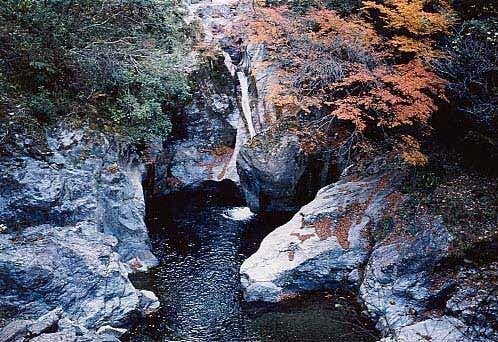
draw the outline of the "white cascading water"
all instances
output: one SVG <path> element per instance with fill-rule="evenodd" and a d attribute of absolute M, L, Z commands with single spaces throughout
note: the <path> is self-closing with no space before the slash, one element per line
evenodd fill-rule
<path fill-rule="evenodd" d="M 251 140 L 256 134 L 253 122 L 251 109 L 249 101 L 249 90 L 248 81 L 247 77 L 243 71 L 237 71 L 237 75 L 241 88 L 241 101 L 243 113 L 245 119 Z"/>
<path fill-rule="evenodd" d="M 224 63 L 227 69 L 233 77 L 236 73 L 237 75 L 241 89 L 241 102 L 244 118 L 246 122 L 247 128 L 249 132 L 250 138 L 253 138 L 256 134 L 253 122 L 252 113 L 250 105 L 249 88 L 248 81 L 247 77 L 243 71 L 237 71 L 237 67 L 233 63 L 229 53 L 223 52 L 224 59 Z"/>
<path fill-rule="evenodd" d="M 225 211 L 222 215 L 224 217 L 231 220 L 238 221 L 245 221 L 250 219 L 256 215 L 247 207 L 235 207 Z"/>
<path fill-rule="evenodd" d="M 224 63 L 227 69 L 230 73 L 232 77 L 235 76 L 237 67 L 234 65 L 230 55 L 227 52 L 223 51 L 222 52 L 222 53 L 224 57 Z"/>

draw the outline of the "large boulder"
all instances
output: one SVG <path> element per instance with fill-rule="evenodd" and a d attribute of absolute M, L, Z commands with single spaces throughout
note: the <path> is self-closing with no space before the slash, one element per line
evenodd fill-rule
<path fill-rule="evenodd" d="M 237 169 L 247 204 L 253 212 L 279 212 L 297 211 L 303 204 L 312 199 L 318 189 L 327 184 L 335 175 L 336 167 L 326 155 L 318 156 L 309 156 L 302 148 L 298 137 L 290 133 L 281 133 L 267 130 L 242 147 L 237 160 Z"/>
<path fill-rule="evenodd" d="M 407 215 L 409 195 L 399 192 L 403 177 L 401 172 L 383 174 L 359 179 L 352 175 L 345 175 L 341 181 L 320 190 L 315 199 L 305 206 L 286 224 L 276 229 L 265 238 L 257 252 L 243 263 L 240 270 L 245 300 L 250 301 L 278 302 L 301 292 L 337 288 L 354 291 L 386 341 L 420 341 L 426 339 L 441 341 L 496 341 L 496 314 L 498 310 L 495 287 L 498 263 L 477 257 L 476 261 L 456 258 L 452 253 L 454 238 L 440 216 L 423 213 L 414 218 Z"/>
<path fill-rule="evenodd" d="M 381 340 L 381 342 L 411 342 L 426 341 L 449 342 L 468 342 L 473 341 L 473 338 L 466 333 L 467 327 L 462 322 L 455 318 L 450 316 L 444 316 L 436 318 L 431 318 L 402 328 L 395 332 L 390 336 Z"/>
<path fill-rule="evenodd" d="M 89 328 L 96 328 L 103 324 L 122 325 L 136 313 L 140 314 L 140 292 L 134 288 L 128 278 L 128 268 L 120 262 L 118 254 L 114 251 L 117 244 L 116 238 L 100 233 L 93 224 L 81 223 L 74 226 L 58 227 L 46 225 L 27 228 L 20 234 L 0 234 L 0 307 L 21 315 L 37 317 L 57 308 L 62 308 L 64 316 Z M 38 325 L 32 326 L 33 332 L 40 333 L 58 319 L 62 312 L 57 311 L 41 320 Z"/>
<path fill-rule="evenodd" d="M 116 332 L 122 334 L 127 330 L 122 328 L 116 328 L 107 325 L 101 327 L 98 331 L 90 330 L 79 324 L 67 318 L 60 318 L 61 309 L 56 309 L 35 320 L 13 320 L 0 331 L 0 341 L 5 342 L 21 342 L 25 341 L 46 342 L 119 342 Z"/>
<path fill-rule="evenodd" d="M 344 180 L 320 190 L 315 199 L 303 208 L 286 224 L 276 229 L 264 239 L 258 251 L 244 262 L 240 268 L 246 301 L 278 301 L 293 292 L 348 286 L 354 287 L 359 285 L 359 272 L 362 266 L 366 262 L 372 246 L 369 235 L 369 227 L 380 219 L 387 203 L 386 199 L 393 191 L 384 178 L 374 177 L 364 180 Z"/>
<path fill-rule="evenodd" d="M 6 226 L 9 232 L 19 231 L 29 226 L 48 224 L 60 226 L 73 225 L 82 221 L 92 222 L 99 230 L 117 238 L 118 244 L 117 248 L 123 259 L 140 265 L 143 269 L 158 263 L 150 250 L 148 235 L 144 220 L 145 207 L 142 183 L 143 168 L 137 156 L 128 146 L 126 142 L 118 137 L 110 136 L 87 129 L 75 129 L 60 126 L 41 133 L 46 137 L 44 151 L 30 152 L 27 148 L 12 155 L 0 157 L 0 223 Z M 17 140 L 22 139 L 19 135 Z"/>
<path fill-rule="evenodd" d="M 412 236 L 403 236 L 399 231 L 397 237 L 393 241 L 389 239 L 377 245 L 370 258 L 365 270 L 364 279 L 361 286 L 360 295 L 371 315 L 377 322 L 377 328 L 387 334 L 419 321 L 424 313 L 438 307 L 437 301 L 445 297 L 454 286 L 453 280 L 444 275 L 438 276 L 434 271 L 448 256 L 452 240 L 452 236 L 440 220 L 427 217 L 420 220 L 419 232 Z"/>

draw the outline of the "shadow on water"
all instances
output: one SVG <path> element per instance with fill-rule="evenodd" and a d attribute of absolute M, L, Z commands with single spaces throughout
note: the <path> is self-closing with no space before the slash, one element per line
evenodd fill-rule
<path fill-rule="evenodd" d="M 237 188 L 231 183 L 208 183 L 198 190 L 155 199 L 148 206 L 148 225 L 154 252 L 161 264 L 148 274 L 135 275 L 132 280 L 137 287 L 155 291 L 161 302 L 161 310 L 130 331 L 124 340 L 129 341 L 327 341 L 372 341 L 371 328 L 358 314 L 356 309 L 347 298 L 341 299 L 337 295 L 327 294 L 302 296 L 277 306 L 243 306 L 239 272 L 240 264 L 258 248 L 260 242 L 267 234 L 290 218 L 289 214 L 260 216 L 251 214 L 244 205 Z"/>

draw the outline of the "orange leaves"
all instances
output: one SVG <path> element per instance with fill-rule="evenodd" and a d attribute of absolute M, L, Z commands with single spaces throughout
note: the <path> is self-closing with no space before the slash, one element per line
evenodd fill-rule
<path fill-rule="evenodd" d="M 406 30 L 410 35 L 417 36 L 427 36 L 446 32 L 451 24 L 449 13 L 449 7 L 445 0 L 441 1 L 439 5 L 441 13 L 427 11 L 425 7 L 429 6 L 429 1 L 425 0 L 386 0 L 379 4 L 378 1 L 364 1 L 364 9 L 369 10 L 377 10 L 380 14 L 380 18 L 384 21 L 387 28 L 398 30 Z"/>
<path fill-rule="evenodd" d="M 284 7 L 259 8 L 251 22 L 247 22 L 248 40 L 252 43 L 264 44 L 268 53 L 267 60 L 277 77 L 268 87 L 268 99 L 281 116 L 310 113 L 315 109 L 321 110 L 304 116 L 316 121 L 310 122 L 309 129 L 304 125 L 298 129 L 314 137 L 308 140 L 310 146 L 320 146 L 320 140 L 330 143 L 334 140 L 327 138 L 335 121 L 344 127 L 354 126 L 356 136 L 379 136 L 375 134 L 362 134 L 382 131 L 384 135 L 391 135 L 389 141 L 395 141 L 400 152 L 408 163 L 422 166 L 426 161 L 416 137 L 420 132 L 411 136 L 398 133 L 421 128 L 425 131 L 431 117 L 438 109 L 438 103 L 446 100 L 444 95 L 445 81 L 432 72 L 422 61 L 437 55 L 433 41 L 436 36 L 447 31 L 451 23 L 450 10 L 445 0 L 374 0 L 364 1 L 366 12 L 379 19 L 384 28 L 380 30 L 376 22 L 360 16 L 342 17 L 332 10 L 323 9 L 312 9 L 303 14 L 298 14 Z M 315 113 L 328 113 L 328 116 L 313 119 Z"/>
<path fill-rule="evenodd" d="M 280 114 L 287 114 L 287 112 L 295 112 L 299 107 L 299 102 L 295 95 L 289 93 L 286 88 L 285 88 L 280 84 L 271 83 L 268 88 L 268 94 L 267 98 L 273 104 Z"/>
<path fill-rule="evenodd" d="M 403 36 L 394 36 L 390 42 L 394 48 L 401 53 L 412 54 L 417 57 L 421 58 L 432 59 L 440 56 L 440 53 L 432 48 L 432 43 L 422 39 L 414 39 L 409 37 Z"/>
<path fill-rule="evenodd" d="M 286 31 L 294 29 L 292 22 L 286 14 L 288 11 L 286 7 L 276 8 L 269 8 L 263 8 L 259 9 L 260 12 L 258 16 L 251 21 L 249 25 L 249 40 L 251 44 L 263 43 L 267 44 L 267 48 L 271 49 L 274 47 L 284 43 L 284 35 Z"/>
<path fill-rule="evenodd" d="M 323 103 L 323 98 L 329 90 L 330 85 L 367 65 L 371 66 L 377 64 L 376 60 L 381 58 L 380 49 L 382 40 L 371 26 L 358 18 L 343 19 L 332 10 L 318 9 L 312 10 L 301 16 L 284 7 L 258 8 L 257 16 L 248 24 L 249 34 L 249 41 L 254 44 L 264 44 L 269 54 L 268 58 L 278 71 L 279 83 L 271 86 L 270 99 L 283 112 L 296 112 L 300 110 L 308 111 L 312 107 L 320 107 Z"/>
<path fill-rule="evenodd" d="M 365 70 L 346 78 L 336 84 L 336 89 L 347 94 L 335 101 L 326 102 L 332 109 L 331 114 L 340 119 L 353 122 L 359 131 L 365 130 L 368 121 L 374 120 L 377 126 L 388 128 L 393 128 L 403 125 L 411 125 L 415 123 L 425 124 L 433 113 L 437 110 L 436 98 L 444 99 L 444 88 L 445 82 L 435 74 L 425 69 L 419 61 L 414 60 L 407 64 L 395 66 L 393 68 L 379 67 L 370 72 Z"/>
<path fill-rule="evenodd" d="M 406 125 L 415 122 L 426 123 L 430 117 L 438 108 L 434 99 L 446 100 L 444 93 L 445 81 L 432 72 L 428 70 L 417 60 L 414 60 L 409 63 L 404 65 L 395 66 L 392 72 L 382 76 L 382 81 L 385 85 L 390 87 L 390 92 L 398 97 L 401 100 L 392 105 L 393 118 L 390 122 L 386 122 L 388 127 L 394 127 L 405 124 Z"/>
<path fill-rule="evenodd" d="M 437 53 L 432 49 L 432 37 L 438 34 L 442 34 L 447 32 L 452 23 L 452 12 L 447 0 L 434 1 L 424 0 L 385 0 L 381 2 L 377 1 L 364 1 L 364 10 L 371 13 L 377 13 L 383 22 L 385 28 L 389 29 L 397 33 L 393 38 L 391 42 L 393 46 L 397 48 L 399 52 L 418 55 L 421 57 L 431 58 L 435 57 Z"/>
<path fill-rule="evenodd" d="M 424 166 L 428 164 L 428 160 L 427 156 L 423 154 L 420 150 L 420 144 L 418 140 L 411 136 L 407 135 L 401 135 L 399 138 L 398 145 L 401 151 L 404 160 L 409 164 L 413 166 Z"/>
<path fill-rule="evenodd" d="M 261 8 L 258 18 L 250 25 L 251 41 L 265 44 L 270 54 L 270 60 L 278 69 L 279 83 L 269 86 L 269 99 L 281 113 L 285 114 L 327 106 L 333 116 L 341 120 L 351 122 L 360 133 L 371 127 L 394 128 L 415 123 L 425 124 L 437 108 L 435 98 L 443 98 L 444 81 L 428 70 L 416 58 L 406 64 L 388 67 L 384 59 L 391 56 L 383 43 L 383 39 L 370 24 L 357 17 L 343 19 L 332 10 L 316 9 L 300 16 L 283 7 Z M 365 6 L 379 9 L 392 28 L 400 29 L 408 27 L 409 32 L 423 34 L 444 29 L 445 25 L 435 13 L 425 13 L 423 1 L 389 0 L 382 5 L 369 1 Z M 428 25 L 433 24 L 431 29 L 420 26 L 425 17 Z M 420 47 L 407 48 L 414 51 Z"/>

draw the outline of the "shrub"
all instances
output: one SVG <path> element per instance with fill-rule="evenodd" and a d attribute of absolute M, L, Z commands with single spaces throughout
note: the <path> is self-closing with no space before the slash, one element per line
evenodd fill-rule
<path fill-rule="evenodd" d="M 15 87 L 18 95 L 2 90 L 4 98 L 24 97 L 23 103 L 33 114 L 47 116 L 78 114 L 84 118 L 113 125 L 136 140 L 149 140 L 154 136 L 163 136 L 168 133 L 168 111 L 188 98 L 189 88 L 187 80 L 178 67 L 180 59 L 189 40 L 190 32 L 182 20 L 183 10 L 176 0 L 71 1 L 67 0 L 5 0 L 0 8 L 0 72 L 8 83 Z M 148 124 L 157 124 L 149 129 Z"/>
<path fill-rule="evenodd" d="M 409 57 L 428 58 L 436 57 L 437 50 L 433 50 L 435 43 L 433 38 L 447 33 L 453 22 L 453 11 L 448 0 L 387 0 L 383 1 L 377 0 L 372 1 L 364 1 L 364 11 L 369 14 L 373 21 L 381 24 L 382 29 L 386 30 L 391 39 L 391 44 L 396 47 L 400 53 L 409 55 Z"/>
<path fill-rule="evenodd" d="M 334 10 L 341 14 L 348 15 L 353 13 L 357 11 L 361 6 L 362 0 L 266 0 L 263 4 L 270 6 L 274 6 L 287 5 L 293 10 L 299 13 L 304 13 L 311 9 L 316 8 L 325 8 Z"/>
<path fill-rule="evenodd" d="M 498 96 L 496 92 L 498 88 L 498 20 L 486 20 L 484 21 L 467 21 L 458 27 L 445 46 L 445 57 L 434 63 L 438 72 L 449 81 L 447 87 L 453 103 L 458 112 L 483 130 L 493 131 L 498 128 Z"/>

